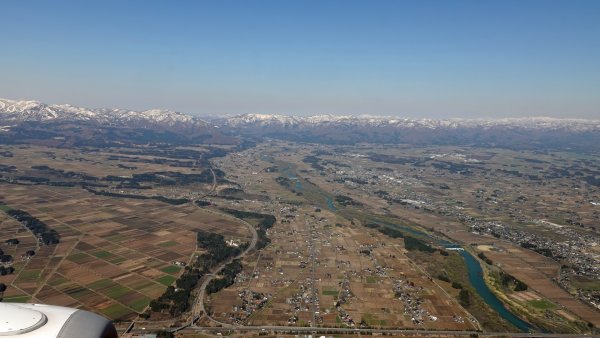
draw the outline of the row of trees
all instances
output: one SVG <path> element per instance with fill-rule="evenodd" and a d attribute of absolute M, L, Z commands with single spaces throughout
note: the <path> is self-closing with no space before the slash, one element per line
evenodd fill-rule
<path fill-rule="evenodd" d="M 9 216 L 20 222 L 31 231 L 35 236 L 39 238 L 44 245 L 58 244 L 60 239 L 59 235 L 54 229 L 50 229 L 47 225 L 38 219 L 32 216 L 28 213 L 24 211 L 15 209 L 12 209 L 5 212 L 9 215 Z"/>
<path fill-rule="evenodd" d="M 404 240 L 405 248 L 408 250 L 417 250 L 432 253 L 438 250 L 421 240 L 411 236 L 406 235 L 399 230 L 386 226 L 382 226 L 376 223 L 366 223 L 365 226 L 376 229 L 380 232 L 390 237 L 395 238 L 403 238 Z"/>
<path fill-rule="evenodd" d="M 207 290 L 208 294 L 215 293 L 223 289 L 232 285 L 237 274 L 242 271 L 242 265 L 240 260 L 237 259 L 226 265 L 222 272 L 222 277 L 220 278 L 211 280 L 207 286 Z"/>
<path fill-rule="evenodd" d="M 0 276 L 8 275 L 14 273 L 15 270 L 14 267 L 10 266 L 6 267 L 2 266 L 0 266 Z"/>
<path fill-rule="evenodd" d="M 483 252 L 480 252 L 477 256 L 489 265 L 493 265 L 493 261 L 486 256 Z"/>
<path fill-rule="evenodd" d="M 514 291 L 524 291 L 528 289 L 528 285 L 523 282 L 509 274 L 503 271 L 499 271 L 500 277 L 500 281 L 502 285 L 503 286 L 511 289 Z"/>
<path fill-rule="evenodd" d="M 151 301 L 150 307 L 153 312 L 160 312 L 168 310 L 169 314 L 174 317 L 179 315 L 189 309 L 189 302 L 192 290 L 196 287 L 201 278 L 210 271 L 210 269 L 227 260 L 238 255 L 249 245 L 245 244 L 238 247 L 231 247 L 227 245 L 223 236 L 219 234 L 200 231 L 197 234 L 197 241 L 198 247 L 208 251 L 199 256 L 191 267 L 186 267 L 186 271 L 177 279 L 175 283 L 176 287 L 169 286 L 163 294 L 158 299 Z M 236 274 L 241 270 L 241 263 L 237 260 L 225 266 L 223 282 L 218 282 L 212 281 L 208 289 L 210 294 L 212 289 L 217 291 L 232 284 Z M 235 265 L 239 263 L 239 268 Z"/>
<path fill-rule="evenodd" d="M 190 200 L 183 198 L 173 199 L 175 198 L 169 198 L 162 196 L 157 195 L 153 196 L 149 196 L 129 194 L 124 194 L 105 191 L 99 191 L 92 189 L 87 186 L 82 186 L 85 190 L 96 195 L 115 197 L 125 198 L 140 199 L 153 199 L 170 204 L 175 205 L 179 205 L 184 204 L 190 202 Z"/>
<path fill-rule="evenodd" d="M 335 197 L 335 201 L 339 204 L 343 206 L 360 206 L 363 204 L 357 201 L 356 201 L 350 197 L 343 195 L 336 195 Z"/>
<path fill-rule="evenodd" d="M 268 237 L 266 233 L 267 229 L 271 228 L 275 224 L 276 220 L 275 216 L 269 214 L 265 214 L 254 212 L 223 208 L 222 210 L 238 218 L 245 220 L 257 220 L 257 231 L 258 239 L 256 249 L 261 249 L 265 247 L 270 243 L 270 239 Z"/>
<path fill-rule="evenodd" d="M 9 263 L 13 261 L 13 259 L 12 255 L 6 254 L 4 252 L 1 248 L 0 251 L 0 263 Z M 5 267 L 5 266 L 0 265 L 0 276 L 11 274 L 15 271 L 14 267 L 10 266 Z M 6 286 L 4 286 L 4 290 L 0 290 L 0 292 L 3 292 L 6 288 Z M 0 282 L 0 286 L 3 285 Z M 5 241 L 8 242 L 9 240 Z M 18 239 L 17 242 L 18 244 Z"/>

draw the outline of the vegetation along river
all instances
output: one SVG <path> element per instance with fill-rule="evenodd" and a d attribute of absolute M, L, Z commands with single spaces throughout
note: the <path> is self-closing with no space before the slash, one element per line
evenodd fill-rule
<path fill-rule="evenodd" d="M 469 276 L 469 280 L 474 289 L 484 301 L 486 303 L 503 318 L 523 332 L 533 331 L 533 327 L 528 323 L 518 317 L 506 308 L 502 302 L 498 299 L 485 283 L 483 274 L 483 270 L 478 260 L 469 252 L 461 246 L 457 244 L 435 238 L 419 230 L 404 225 L 393 223 L 379 222 L 418 237 L 428 238 L 445 247 L 457 249 L 465 261 Z M 295 190 L 300 191 L 305 190 L 300 178 L 291 170 L 291 166 L 286 166 L 282 171 L 288 178 L 295 181 Z M 320 190 L 320 195 L 325 198 L 328 208 L 332 211 L 337 211 L 332 198 L 324 192 Z M 318 187 L 311 185 L 313 189 Z"/>

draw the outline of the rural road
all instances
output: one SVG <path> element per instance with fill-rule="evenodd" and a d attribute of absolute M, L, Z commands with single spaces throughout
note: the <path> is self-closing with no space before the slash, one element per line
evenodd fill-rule
<path fill-rule="evenodd" d="M 211 273 L 203 276 L 203 281 L 200 287 L 199 292 L 195 300 L 191 310 L 192 316 L 192 320 L 203 314 L 211 321 L 222 326 L 229 326 L 234 327 L 234 325 L 221 322 L 211 317 L 206 310 L 204 306 L 204 299 L 206 295 L 206 289 L 211 280 L 218 275 L 223 268 L 234 260 L 245 257 L 256 246 L 258 239 L 258 235 L 254 226 L 243 220 L 229 215 L 220 213 L 207 209 L 202 208 L 192 202 L 193 205 L 206 212 L 214 213 L 222 217 L 231 218 L 246 225 L 251 232 L 252 238 L 247 248 L 238 255 L 222 263 L 211 271 Z M 139 320 L 133 321 L 134 325 L 144 325 L 150 328 L 174 323 L 175 319 L 170 320 L 160 321 L 147 321 Z M 209 192 L 206 193 L 202 198 L 203 198 L 215 191 L 217 183 L 217 179 L 212 167 L 210 170 L 213 176 L 213 184 Z M 173 329 L 174 331 L 178 331 L 193 324 L 189 323 L 181 327 Z"/>
<path fill-rule="evenodd" d="M 251 232 L 252 238 L 247 248 L 237 256 L 230 259 L 222 263 L 209 274 L 205 275 L 195 302 L 192 308 L 192 319 L 202 314 L 203 314 L 210 320 L 220 325 L 234 327 L 233 325 L 221 322 L 211 317 L 206 310 L 204 306 L 204 299 L 206 295 L 206 289 L 211 280 L 228 264 L 232 262 L 233 260 L 245 257 L 249 252 L 255 248 L 258 238 L 257 232 L 254 226 L 247 222 L 238 218 L 231 216 L 219 214 L 220 215 L 234 218 L 239 221 L 245 224 Z"/>
<path fill-rule="evenodd" d="M 254 226 L 244 220 L 228 215 L 217 213 L 223 217 L 230 217 L 246 225 L 252 234 L 252 238 L 247 248 L 237 256 L 229 259 L 221 264 L 211 271 L 211 273 L 203 276 L 203 281 L 200 287 L 198 295 L 192 307 L 191 314 L 192 312 L 192 320 L 198 316 L 203 314 L 210 320 L 222 326 L 233 325 L 220 322 L 209 315 L 204 306 L 204 299 L 206 295 L 206 289 L 211 280 L 228 264 L 232 262 L 233 260 L 242 258 L 256 246 L 258 238 L 257 232 Z M 209 192 L 202 197 L 205 197 L 214 192 L 217 184 L 217 177 L 212 168 L 209 168 L 213 177 L 213 184 Z M 215 213 L 214 211 L 203 209 L 203 210 Z M 202 208 L 198 206 L 194 203 L 195 207 Z"/>
<path fill-rule="evenodd" d="M 211 188 L 207 194 L 202 197 L 205 197 L 214 192 L 216 188 L 217 182 L 216 174 L 215 174 L 213 169 L 211 167 L 210 169 L 213 179 L 212 187 Z"/>

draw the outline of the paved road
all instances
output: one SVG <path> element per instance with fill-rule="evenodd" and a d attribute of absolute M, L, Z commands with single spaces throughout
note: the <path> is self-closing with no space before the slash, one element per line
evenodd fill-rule
<path fill-rule="evenodd" d="M 213 181 L 211 189 L 204 195 L 200 198 L 204 198 L 215 191 L 217 183 L 217 179 L 213 169 L 212 168 L 208 169 L 210 170 L 213 177 Z"/>
<path fill-rule="evenodd" d="M 217 213 L 209 209 L 202 209 L 205 211 L 215 213 L 222 217 L 228 217 L 233 219 L 246 225 L 252 234 L 252 238 L 247 248 L 237 256 L 230 259 L 222 263 L 211 271 L 211 273 L 204 276 L 197 296 L 191 310 L 192 316 L 192 320 L 202 315 L 206 316 L 209 320 L 223 327 L 234 327 L 233 325 L 221 322 L 211 317 L 207 312 L 204 306 L 204 300 L 206 293 L 206 289 L 209 283 L 224 267 L 235 259 L 240 259 L 246 256 L 248 252 L 255 248 L 258 240 L 258 235 L 254 226 L 247 222 L 238 218 L 228 215 L 220 213 Z M 132 323 L 139 327 L 155 328 L 161 328 L 170 325 L 178 319 L 176 318 L 168 320 L 160 321 L 151 321 L 137 320 Z M 215 191 L 217 183 L 217 179 L 212 167 L 210 170 L 213 177 L 213 184 L 210 190 L 202 198 L 203 198 Z M 172 330 L 178 331 L 193 324 L 189 323 L 181 327 Z M 139 329 L 132 329 L 133 333 Z M 191 203 L 200 209 L 194 202 Z"/>
<path fill-rule="evenodd" d="M 192 309 L 193 317 L 195 317 L 203 314 L 210 320 L 220 325 L 234 327 L 233 325 L 225 323 L 218 321 L 210 316 L 206 310 L 204 306 L 204 300 L 206 293 L 206 289 L 209 283 L 226 265 L 230 263 L 235 259 L 240 259 L 244 257 L 256 246 L 258 238 L 257 232 L 254 226 L 247 222 L 237 218 L 234 218 L 238 221 L 240 221 L 246 225 L 252 234 L 252 238 L 248 247 L 241 253 L 237 256 L 230 259 L 225 262 L 221 263 L 217 268 L 213 269 L 209 275 L 205 275 L 202 283 L 197 297 Z"/>

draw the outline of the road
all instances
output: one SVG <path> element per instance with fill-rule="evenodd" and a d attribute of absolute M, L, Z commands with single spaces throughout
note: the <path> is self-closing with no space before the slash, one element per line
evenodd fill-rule
<path fill-rule="evenodd" d="M 237 218 L 234 219 L 245 224 L 251 232 L 252 238 L 247 248 L 237 256 L 230 259 L 222 263 L 214 269 L 208 274 L 203 277 L 203 281 L 201 285 L 196 299 L 192 308 L 193 319 L 194 318 L 203 314 L 210 320 L 220 325 L 234 327 L 233 325 L 221 322 L 211 317 L 206 310 L 204 304 L 204 300 L 206 293 L 206 289 L 210 281 L 228 264 L 236 259 L 240 259 L 246 256 L 249 252 L 255 248 L 258 238 L 257 232 L 254 226 L 247 222 Z M 233 218 L 232 216 L 226 216 Z"/>
<path fill-rule="evenodd" d="M 213 169 L 211 168 L 209 168 L 210 171 L 212 175 L 213 179 L 212 185 L 210 190 L 199 198 L 200 199 L 202 199 L 213 193 L 215 191 L 217 184 L 217 179 Z M 193 201 L 192 203 L 194 203 Z"/>
<path fill-rule="evenodd" d="M 311 307 L 312 317 L 311 326 L 317 326 L 317 313 L 319 309 L 318 304 L 318 294 L 316 284 L 316 246 L 315 241 L 314 226 L 311 222 L 306 223 L 309 228 L 309 245 L 311 265 L 311 300 L 312 302 Z"/>
<path fill-rule="evenodd" d="M 187 327 L 183 328 L 178 332 L 187 333 L 209 332 L 213 333 L 222 332 L 272 332 L 292 334 L 312 333 L 333 334 L 390 334 L 408 336 L 414 335 L 423 336 L 452 336 L 457 337 L 464 336 L 468 336 L 476 334 L 480 337 L 553 337 L 557 338 L 564 337 L 591 337 L 590 335 L 578 334 L 563 334 L 541 333 L 517 333 L 495 332 L 467 331 L 435 330 L 401 329 L 369 329 L 347 328 L 323 327 L 299 327 L 277 326 L 237 326 L 233 327 Z M 140 333 L 148 332 L 147 330 L 136 329 L 131 332 Z"/>
<path fill-rule="evenodd" d="M 222 263 L 217 267 L 212 269 L 210 274 L 207 274 L 201 279 L 202 283 L 199 289 L 198 293 L 191 310 L 191 320 L 199 316 L 203 315 L 208 319 L 213 322 L 224 327 L 234 327 L 232 324 L 224 323 L 217 320 L 211 317 L 206 310 L 204 304 L 204 299 L 206 295 L 206 289 L 211 280 L 218 275 L 221 270 L 235 259 L 240 259 L 246 256 L 249 252 L 255 248 L 258 240 L 258 235 L 254 226 L 243 220 L 226 214 L 218 213 L 209 209 L 202 208 L 203 211 L 217 214 L 222 217 L 230 218 L 247 226 L 251 233 L 252 237 L 248 247 L 238 255 Z M 176 318 L 168 320 L 160 321 L 149 321 L 137 320 L 132 323 L 139 327 L 144 326 L 148 328 L 160 328 L 170 325 L 178 319 Z M 217 179 L 212 167 L 210 170 L 213 177 L 213 184 L 210 190 L 200 198 L 203 198 L 215 191 L 217 183 Z M 178 331 L 190 326 L 191 322 L 178 328 L 172 329 L 170 330 Z M 197 208 L 201 208 L 199 206 L 192 202 Z M 132 332 L 136 332 L 137 329 L 133 329 Z"/>

